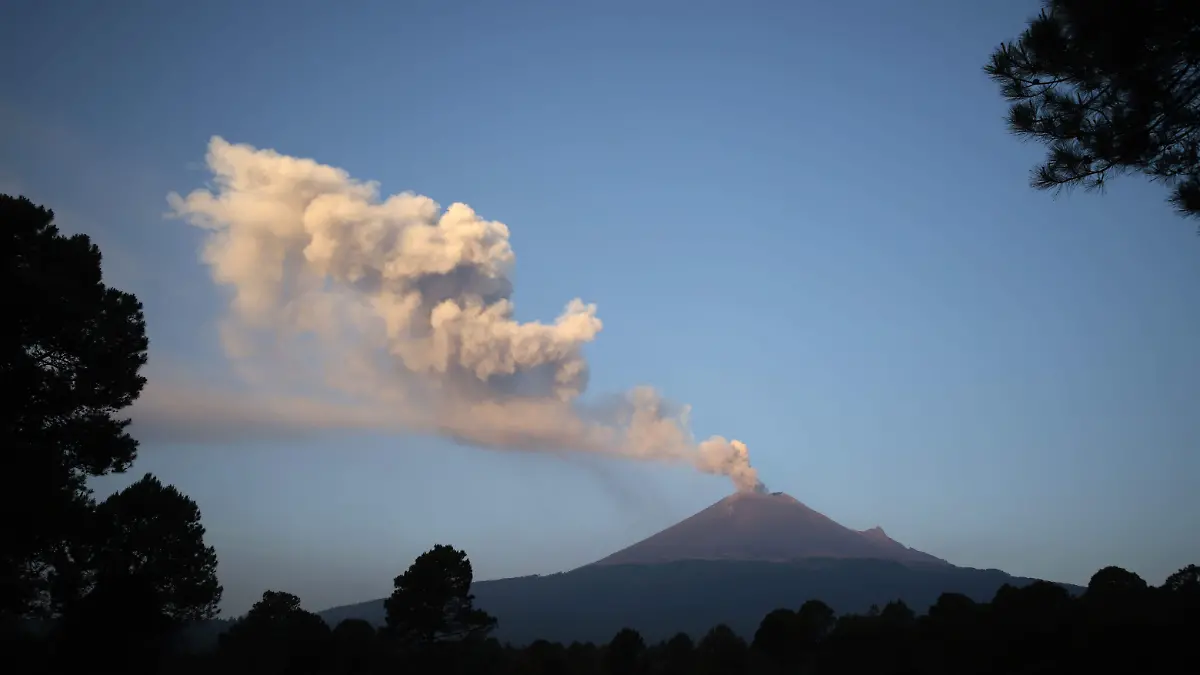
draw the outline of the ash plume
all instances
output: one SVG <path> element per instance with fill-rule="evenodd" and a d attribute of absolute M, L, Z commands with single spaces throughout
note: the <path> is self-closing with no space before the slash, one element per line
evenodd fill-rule
<path fill-rule="evenodd" d="M 202 256 L 216 282 L 233 292 L 221 329 L 224 349 L 246 379 L 309 399 L 299 418 L 320 418 L 311 401 L 319 400 L 330 409 L 324 416 L 340 425 L 427 432 L 486 447 L 533 451 L 577 451 L 606 453 L 638 459 L 689 463 L 702 472 L 728 476 L 742 492 L 762 489 L 744 443 L 717 436 L 696 443 L 688 429 L 688 408 L 673 406 L 651 387 L 637 387 L 620 397 L 616 405 L 588 406 L 580 400 L 588 382 L 588 365 L 582 350 L 603 328 L 594 305 L 572 298 L 552 323 L 515 320 L 509 272 L 515 261 L 506 224 L 481 218 L 466 204 L 454 203 L 443 210 L 433 199 L 407 192 L 380 198 L 377 183 L 355 180 L 345 170 L 212 137 L 205 160 L 212 175 L 210 188 L 167 197 L 175 215 L 208 232 Z"/>

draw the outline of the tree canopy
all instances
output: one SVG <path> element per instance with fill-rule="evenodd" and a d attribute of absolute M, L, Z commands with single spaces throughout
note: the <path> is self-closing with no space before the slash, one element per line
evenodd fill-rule
<path fill-rule="evenodd" d="M 289 593 L 267 590 L 244 617 L 235 622 L 220 638 L 220 644 L 225 662 L 222 671 L 252 672 L 261 675 L 321 672 L 323 658 L 332 643 L 332 632 L 326 623 L 315 614 L 302 609 L 299 597 Z"/>
<path fill-rule="evenodd" d="M 97 506 L 95 524 L 98 536 L 98 546 L 91 562 L 99 578 L 129 576 L 142 578 L 157 592 L 162 613 L 176 622 L 195 622 L 216 616 L 223 590 L 216 577 L 217 557 L 214 548 L 205 544 L 200 510 L 195 502 L 170 485 L 165 485 L 150 473 L 143 478 L 109 497 Z"/>
<path fill-rule="evenodd" d="M 432 549 L 420 555 L 406 571 L 394 579 L 394 592 L 385 602 L 387 628 L 390 634 L 402 643 L 419 646 L 446 641 L 454 641 L 485 634 L 496 626 L 496 619 L 474 607 L 470 587 L 473 580 L 472 566 L 465 552 L 446 545 L 435 545 Z"/>
<path fill-rule="evenodd" d="M 1174 593 L 1186 593 L 1195 596 L 1200 596 L 1200 566 L 1192 564 L 1185 567 L 1170 575 L 1163 584 L 1163 588 Z"/>
<path fill-rule="evenodd" d="M 0 388 L 5 404 L 0 407 L 0 447 L 5 448 L 6 469 L 0 473 L 0 529 L 5 533 L 0 546 L 0 611 L 22 615 L 51 606 L 49 571 L 62 561 L 67 543 L 81 537 L 92 503 L 85 479 L 128 468 L 136 456 L 138 444 L 125 430 L 129 422 L 117 415 L 138 397 L 146 380 L 140 375 L 148 347 L 142 306 L 134 295 L 106 286 L 102 280 L 100 251 L 86 235 L 62 236 L 54 223 L 54 212 L 23 198 L 0 194 L 0 273 L 5 291 L 2 300 L 6 326 L 0 333 Z"/>
<path fill-rule="evenodd" d="M 50 650 L 37 659 L 55 672 L 86 669 L 144 673 L 158 672 L 159 657 L 183 627 L 215 617 L 222 590 L 216 579 L 216 552 L 206 544 L 196 502 L 149 474 L 97 504 L 88 485 L 89 478 L 127 470 L 136 458 L 138 443 L 126 430 L 130 422 L 119 415 L 141 395 L 148 342 L 142 307 L 135 296 L 103 284 L 100 251 L 85 235 L 64 236 L 54 224 L 54 212 L 23 198 L 0 195 L 0 273 L 4 282 L 5 325 L 0 334 L 0 445 L 5 451 L 6 468 L 0 475 L 0 616 L 21 635 L 38 626 L 50 639 Z"/>
<path fill-rule="evenodd" d="M 638 661 L 646 648 L 644 640 L 636 630 L 625 628 L 618 632 L 610 641 L 603 657 L 606 672 L 616 675 L 632 675 L 637 672 Z"/>
<path fill-rule="evenodd" d="M 1011 103 L 1007 123 L 1014 134 L 1041 142 L 1049 148 L 1045 162 L 1033 170 L 1032 186 L 1041 190 L 1078 186 L 1101 189 L 1112 175 L 1137 171 L 1170 187 L 1169 201 L 1185 216 L 1200 216 L 1200 4 L 1192 0 L 1046 0 L 1044 9 L 1015 40 L 1003 44 L 994 51 L 984 71 L 1001 86 L 1002 95 Z"/>

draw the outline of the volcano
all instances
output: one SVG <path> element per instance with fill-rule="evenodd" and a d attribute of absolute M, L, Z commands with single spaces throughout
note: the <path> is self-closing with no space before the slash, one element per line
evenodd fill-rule
<path fill-rule="evenodd" d="M 683 521 L 594 563 L 594 565 L 655 564 L 688 560 L 727 560 L 783 562 L 815 558 L 848 559 L 879 559 L 917 565 L 950 565 L 945 560 L 908 547 L 890 538 L 878 527 L 863 531 L 850 530 L 785 493 L 759 493 L 741 492 L 723 499 Z"/>
<path fill-rule="evenodd" d="M 879 527 L 859 531 L 847 528 L 784 493 L 735 493 L 680 522 L 593 563 L 563 573 L 475 582 L 471 587 L 479 607 L 499 618 L 498 639 L 520 645 L 536 640 L 605 642 L 624 626 L 636 629 L 649 641 L 667 639 L 681 630 L 696 639 L 720 622 L 749 639 L 766 613 L 780 607 L 798 608 L 808 599 L 821 599 L 838 613 L 863 612 L 899 598 L 916 611 L 923 612 L 944 592 L 960 593 L 976 601 L 988 601 L 1003 584 L 1024 585 L 1033 581 L 996 570 L 959 567 L 895 541 Z M 325 610 L 321 615 L 331 626 L 347 618 L 361 618 L 381 626 L 385 615 L 383 599 Z M 1082 589 L 1065 585 L 1073 594 Z"/>

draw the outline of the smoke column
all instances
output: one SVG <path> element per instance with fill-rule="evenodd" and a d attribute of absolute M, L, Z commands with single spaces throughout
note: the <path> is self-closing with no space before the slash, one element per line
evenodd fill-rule
<path fill-rule="evenodd" d="M 728 476 L 740 491 L 762 490 L 744 443 L 715 436 L 697 443 L 688 431 L 687 406 L 673 406 L 650 387 L 638 387 L 608 405 L 585 405 L 578 399 L 587 387 L 588 365 L 581 351 L 603 328 L 594 305 L 573 298 L 553 323 L 519 322 L 514 317 L 509 273 L 515 261 L 506 224 L 482 219 L 466 204 L 454 203 L 444 210 L 430 198 L 406 192 L 380 199 L 377 183 L 354 180 L 342 169 L 212 137 L 206 157 L 212 187 L 167 197 L 175 215 L 208 232 L 202 256 L 215 282 L 232 290 L 229 312 L 221 327 L 225 351 L 247 377 L 295 392 L 314 390 L 332 405 L 354 410 L 360 425 L 431 432 L 485 447 L 521 450 L 567 450 L 606 453 L 638 459 L 688 463 L 703 472 Z"/>

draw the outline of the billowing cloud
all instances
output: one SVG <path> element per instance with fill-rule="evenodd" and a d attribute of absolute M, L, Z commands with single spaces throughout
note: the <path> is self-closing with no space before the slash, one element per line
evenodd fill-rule
<path fill-rule="evenodd" d="M 501 449 L 600 452 L 640 459 L 687 463 L 702 471 L 729 476 L 742 491 L 761 487 L 744 444 L 715 436 L 697 444 L 687 428 L 687 408 L 672 406 L 650 387 L 635 387 L 614 405 L 588 406 L 580 401 L 588 383 L 588 364 L 581 350 L 602 331 L 596 305 L 572 298 L 553 322 L 520 322 L 514 316 L 510 275 L 515 260 L 506 224 L 482 218 L 468 206 L 458 202 L 443 209 L 430 198 L 406 192 L 381 198 L 376 183 L 355 180 L 344 170 L 213 137 L 206 156 L 213 187 L 168 197 L 173 213 L 208 232 L 203 255 L 215 282 L 232 290 L 229 312 L 221 328 L 225 351 L 249 382 L 289 395 L 241 402 L 164 389 L 135 408 L 135 422 L 149 429 L 185 428 L 192 412 L 231 419 L 233 428 L 299 427 L 388 429 L 435 433 L 473 444 Z"/>

